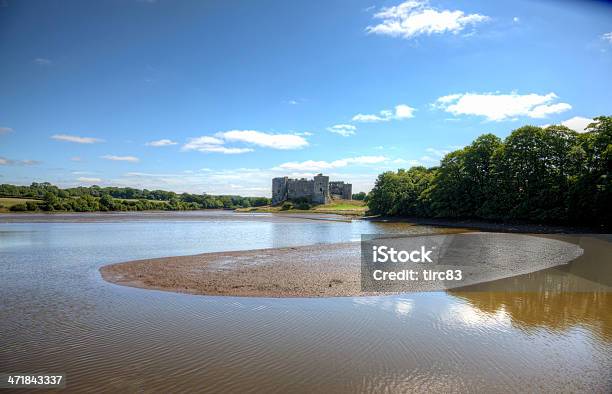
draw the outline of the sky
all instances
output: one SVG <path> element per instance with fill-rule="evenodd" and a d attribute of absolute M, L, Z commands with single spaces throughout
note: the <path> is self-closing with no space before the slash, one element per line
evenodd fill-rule
<path fill-rule="evenodd" d="M 270 196 L 274 176 L 309 177 L 321 172 L 333 179 L 352 182 L 354 192 L 370 190 L 380 172 L 417 165 L 436 166 L 446 152 L 465 146 L 483 133 L 493 133 L 503 138 L 522 125 L 564 124 L 581 133 L 592 117 L 612 114 L 612 3 L 601 1 L 400 1 L 345 0 L 309 1 L 188 1 L 154 0 L 60 1 L 0 0 L 0 183 L 27 184 L 46 181 L 64 187 L 81 185 L 122 186 L 196 193 Z"/>

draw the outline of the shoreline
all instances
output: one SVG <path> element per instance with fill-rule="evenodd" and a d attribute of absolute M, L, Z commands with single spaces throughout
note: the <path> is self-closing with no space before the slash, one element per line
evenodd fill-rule
<path fill-rule="evenodd" d="M 385 223 L 405 223 L 417 225 L 423 225 L 446 228 L 514 233 L 553 234 L 595 234 L 610 233 L 612 229 L 581 226 L 574 226 L 521 222 L 503 222 L 469 219 L 448 219 L 409 217 L 362 216 L 346 213 L 336 212 L 304 211 L 294 210 L 274 212 L 247 211 L 240 209 L 201 209 L 197 210 L 182 210 L 110 211 L 80 212 L 65 211 L 45 212 L 0 212 L 0 223 L 21 222 L 51 222 L 56 220 L 67 221 L 73 218 L 75 222 L 85 222 L 89 219 L 102 218 L 106 219 L 119 218 L 147 218 L 164 219 L 172 216 L 198 219 L 200 213 L 234 213 L 241 218 L 256 217 L 260 215 L 267 215 L 278 218 L 320 220 L 335 220 L 346 221 L 361 220 Z"/>
<path fill-rule="evenodd" d="M 567 263 L 575 258 L 582 249 L 577 245 L 548 238 L 519 234 L 489 233 L 457 233 L 477 241 L 488 240 L 489 259 L 463 267 L 466 280 L 440 288 L 440 284 L 421 281 L 405 283 L 401 290 L 363 292 L 361 286 L 361 244 L 356 242 L 238 251 L 216 252 L 193 255 L 137 260 L 106 265 L 98 268 L 102 278 L 109 283 L 138 288 L 201 295 L 284 298 L 305 297 L 383 296 L 408 292 L 431 291 L 454 289 L 534 272 Z M 500 242 L 508 249 L 524 256 L 539 254 L 538 258 L 511 258 L 502 253 L 495 254 Z M 446 237 L 453 234 L 435 234 Z"/>
<path fill-rule="evenodd" d="M 278 221 L 293 220 L 297 219 L 312 220 L 348 221 L 352 219 L 341 215 L 327 214 L 292 214 L 252 213 L 235 212 L 234 210 L 216 209 L 200 210 L 166 211 L 155 210 L 141 211 L 73 212 L 36 212 L 4 213 L 0 214 L 0 223 L 37 223 L 68 222 L 79 223 L 124 221 L 155 220 L 184 220 L 205 221 L 222 215 L 224 220 L 259 220 L 264 216 L 267 220 Z"/>
<path fill-rule="evenodd" d="M 514 233 L 553 234 L 600 234 L 609 232 L 611 229 L 589 227 L 560 225 L 537 223 L 532 223 L 517 221 L 500 222 L 472 219 L 443 219 L 431 218 L 409 217 L 395 217 L 371 216 L 362 218 L 364 220 L 387 223 L 409 223 L 417 225 L 424 225 L 449 228 L 460 228 L 474 230 Z"/>

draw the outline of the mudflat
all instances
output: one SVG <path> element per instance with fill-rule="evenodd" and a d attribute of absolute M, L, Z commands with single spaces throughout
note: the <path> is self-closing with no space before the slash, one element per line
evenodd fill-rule
<path fill-rule="evenodd" d="M 139 260 L 102 266 L 100 270 L 102 276 L 107 282 L 134 287 L 206 295 L 219 295 L 273 297 L 324 297 L 373 295 L 361 290 L 361 252 L 359 242 L 311 245 L 307 246 L 209 253 L 196 255 Z M 489 249 L 486 259 L 468 267 L 465 274 L 468 279 L 460 285 L 470 285 L 536 271 L 569 262 L 582 254 L 582 249 L 574 244 L 557 240 L 521 234 L 481 233 L 470 233 L 461 235 L 478 241 L 480 246 Z M 434 290 L 429 283 L 415 283 L 408 291 Z"/>

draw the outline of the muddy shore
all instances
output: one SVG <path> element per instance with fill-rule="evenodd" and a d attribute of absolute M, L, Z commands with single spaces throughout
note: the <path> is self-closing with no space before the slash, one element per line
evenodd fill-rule
<path fill-rule="evenodd" d="M 362 292 L 361 287 L 361 254 L 359 242 L 267 249 L 208 253 L 196 255 L 150 259 L 113 264 L 100 268 L 101 276 L 108 282 L 133 287 L 205 295 L 256 296 L 261 297 L 325 297 L 374 295 L 382 293 Z M 487 245 L 487 259 L 463 267 L 466 280 L 460 286 L 475 284 L 531 272 L 566 263 L 580 255 L 582 250 L 576 245 L 551 239 L 518 234 L 469 233 L 463 236 L 479 237 L 480 247 Z M 410 291 L 437 290 L 430 284 L 419 282 L 403 289 Z"/>
<path fill-rule="evenodd" d="M 220 295 L 284 297 L 317 296 L 338 296 L 360 294 L 360 251 L 358 243 L 341 243 L 335 244 L 228 252 L 208 253 L 197 255 L 140 260 L 103 266 L 100 270 L 102 277 L 107 281 L 118 284 L 135 287 L 197 294 Z"/>

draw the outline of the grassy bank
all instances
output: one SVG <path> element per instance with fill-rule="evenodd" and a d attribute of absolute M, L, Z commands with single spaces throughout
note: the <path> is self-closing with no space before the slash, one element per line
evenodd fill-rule
<path fill-rule="evenodd" d="M 3 197 L 0 197 L 0 212 L 6 212 L 10 211 L 10 208 L 16 205 L 21 204 L 25 204 L 29 201 L 35 203 L 39 203 L 43 202 L 41 200 L 26 198 Z"/>
<path fill-rule="evenodd" d="M 331 203 L 327 204 L 314 205 L 308 209 L 298 209 L 294 207 L 289 208 L 285 205 L 271 206 L 269 205 L 260 207 L 244 208 L 235 209 L 238 212 L 248 212 L 271 213 L 303 213 L 326 214 L 335 214 L 353 216 L 364 216 L 368 208 L 363 201 L 351 200 L 336 200 Z"/>

